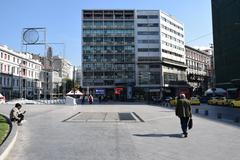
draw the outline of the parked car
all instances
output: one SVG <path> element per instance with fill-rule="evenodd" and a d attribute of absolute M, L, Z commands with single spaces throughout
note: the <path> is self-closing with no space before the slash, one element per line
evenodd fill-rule
<path fill-rule="evenodd" d="M 232 100 L 230 104 L 232 107 L 240 107 L 240 99 L 238 98 L 239 99 Z"/>
<path fill-rule="evenodd" d="M 195 97 L 191 97 L 190 101 L 191 105 L 200 105 L 200 101 L 199 98 Z"/>
<path fill-rule="evenodd" d="M 218 99 L 217 97 L 216 104 L 219 105 L 228 105 L 228 99 L 227 101 L 226 97 L 219 97 Z"/>
<path fill-rule="evenodd" d="M 208 104 L 211 105 L 216 105 L 218 97 L 212 97 L 208 100 Z"/>

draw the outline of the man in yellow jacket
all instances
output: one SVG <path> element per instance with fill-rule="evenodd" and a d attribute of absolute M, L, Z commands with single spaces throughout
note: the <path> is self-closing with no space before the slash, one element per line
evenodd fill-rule
<path fill-rule="evenodd" d="M 187 127 L 188 129 L 188 123 L 190 119 L 192 116 L 192 111 L 190 102 L 186 99 L 185 94 L 180 94 L 180 99 L 177 100 L 176 111 L 175 109 L 176 116 L 178 116 L 180 118 L 181 126 L 183 132 L 183 136 L 186 137 L 188 136 Z"/>

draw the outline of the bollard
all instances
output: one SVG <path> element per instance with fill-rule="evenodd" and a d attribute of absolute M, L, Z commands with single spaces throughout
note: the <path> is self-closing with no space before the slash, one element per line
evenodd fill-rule
<path fill-rule="evenodd" d="M 208 116 L 208 110 L 205 110 L 205 115 Z"/>
<path fill-rule="evenodd" d="M 197 107 L 195 110 L 195 113 L 199 113 L 199 109 Z"/>
<path fill-rule="evenodd" d="M 217 117 L 218 119 L 222 119 L 222 114 L 221 113 L 217 113 Z"/>
<path fill-rule="evenodd" d="M 235 117 L 234 122 L 239 123 L 239 117 Z"/>

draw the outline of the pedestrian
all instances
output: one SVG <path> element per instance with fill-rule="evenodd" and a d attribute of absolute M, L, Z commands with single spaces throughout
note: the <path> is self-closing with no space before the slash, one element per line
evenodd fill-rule
<path fill-rule="evenodd" d="M 24 120 L 24 113 L 25 115 L 26 111 L 21 111 L 22 105 L 18 103 L 16 103 L 14 109 L 13 107 L 10 113 L 10 120 L 13 122 L 17 122 L 17 126 L 18 124 L 19 126 L 23 124 L 22 123 Z"/>
<path fill-rule="evenodd" d="M 181 126 L 183 133 L 182 137 L 187 137 L 188 135 L 188 134 L 187 130 L 189 121 L 192 116 L 192 111 L 190 102 L 186 99 L 185 94 L 180 94 L 180 96 L 178 100 L 177 99 L 176 111 L 175 109 L 176 117 L 177 115 L 180 119 Z"/>
<path fill-rule="evenodd" d="M 94 103 L 93 102 L 93 96 L 90 94 L 88 98 L 89 105 L 90 104 Z"/>

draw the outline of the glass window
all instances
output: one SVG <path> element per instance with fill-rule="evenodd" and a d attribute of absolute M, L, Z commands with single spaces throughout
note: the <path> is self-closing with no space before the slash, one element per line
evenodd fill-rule
<path fill-rule="evenodd" d="M 149 17 L 146 15 L 138 15 L 137 18 L 140 19 L 147 19 Z"/>
<path fill-rule="evenodd" d="M 156 31 L 140 31 L 139 30 L 138 35 L 158 35 L 160 33 Z"/>
<path fill-rule="evenodd" d="M 104 26 L 109 27 L 109 26 L 113 26 L 114 25 L 113 21 L 104 21 Z"/>
<path fill-rule="evenodd" d="M 149 15 L 149 17 L 148 15 L 149 19 L 158 19 L 158 15 Z"/>

